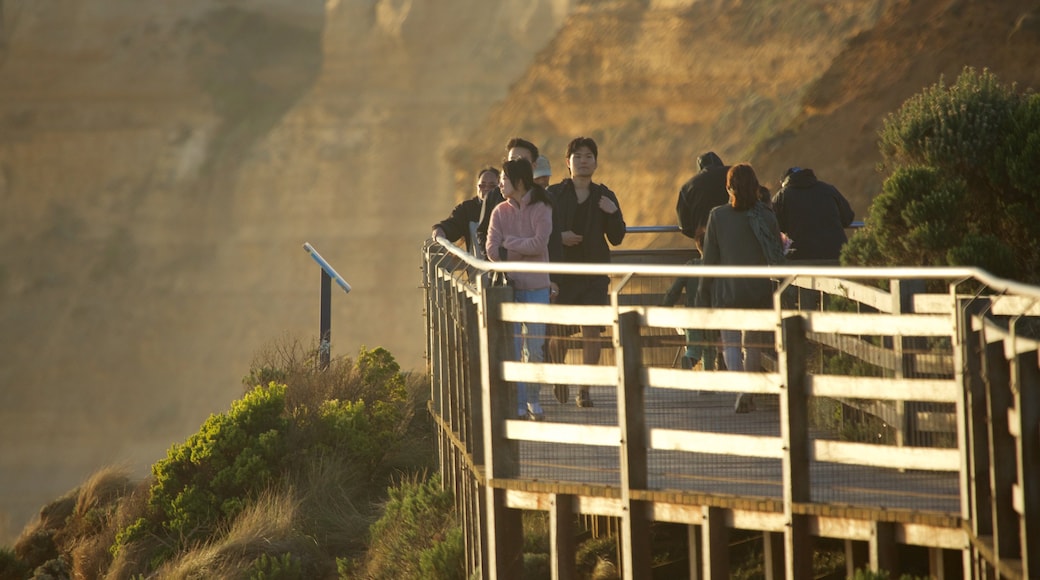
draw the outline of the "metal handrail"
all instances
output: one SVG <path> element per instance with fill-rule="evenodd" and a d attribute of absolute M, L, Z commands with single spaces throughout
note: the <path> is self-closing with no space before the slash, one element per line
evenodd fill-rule
<path fill-rule="evenodd" d="M 483 260 L 475 257 L 443 237 L 438 236 L 435 241 L 471 267 L 488 272 L 510 272 L 620 276 L 630 274 L 679 277 L 691 276 L 704 277 L 752 278 L 766 275 L 785 278 L 810 275 L 814 276 L 862 279 L 893 278 L 940 279 L 977 279 L 996 291 L 1013 293 L 1040 298 L 1040 288 L 1027 284 L 997 277 L 977 267 L 916 267 L 900 266 L 894 267 L 798 266 L 716 266 L 692 265 L 584 263 L 493 261 Z"/>

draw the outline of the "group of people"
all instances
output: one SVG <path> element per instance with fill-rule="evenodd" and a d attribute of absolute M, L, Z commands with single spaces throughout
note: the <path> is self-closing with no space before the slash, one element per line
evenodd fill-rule
<path fill-rule="evenodd" d="M 818 179 L 813 170 L 791 167 L 784 172 L 778 192 L 773 196 L 759 181 L 752 167 L 746 164 L 726 166 L 714 151 L 698 156 L 698 173 L 683 185 L 679 193 L 676 209 L 681 231 L 692 239 L 701 257 L 691 262 L 706 265 L 761 266 L 790 262 L 805 264 L 837 261 L 847 238 L 845 231 L 853 221 L 854 213 L 849 203 L 836 187 Z M 711 332 L 687 328 L 684 366 L 692 368 L 699 363 L 708 371 L 725 365 L 728 370 L 761 371 L 761 354 L 771 348 L 772 338 L 767 331 L 720 330 L 718 340 Z M 672 305 L 685 290 L 687 306 L 752 309 L 772 308 L 772 282 L 764 278 L 736 278 L 718 279 L 703 277 L 678 279 L 666 296 L 665 303 Z M 735 412 L 742 413 L 755 409 L 752 396 L 742 394 L 736 399 Z M 719 342 L 722 347 L 722 361 L 719 365 L 713 345 Z"/>
<path fill-rule="evenodd" d="M 491 261 L 610 263 L 610 246 L 622 243 L 627 230 L 617 196 L 607 186 L 591 181 L 598 166 L 598 147 L 593 139 L 579 136 L 568 143 L 565 156 L 569 177 L 550 185 L 551 165 L 531 141 L 517 137 L 508 141 L 501 170 L 487 166 L 477 173 L 477 195 L 457 205 L 449 217 L 434 226 L 432 236 L 465 241 L 472 254 Z M 680 188 L 676 209 L 681 231 L 693 240 L 704 265 L 757 266 L 779 264 L 787 260 L 836 260 L 854 215 L 849 203 L 835 187 L 817 179 L 812 170 L 793 167 L 785 172 L 780 190 L 772 197 L 749 164 L 725 165 L 716 153 L 708 152 L 698 158 L 698 173 Z M 511 273 L 508 278 L 517 302 L 592 305 L 609 305 L 609 280 L 607 276 L 530 273 Z M 680 279 L 668 294 L 671 305 L 685 289 L 687 305 L 717 308 L 772 308 L 773 287 L 767 278 L 700 278 Z M 518 360 L 563 362 L 560 338 L 580 332 L 583 364 L 599 364 L 602 326 L 553 327 L 547 344 L 545 324 L 518 323 L 515 348 Z M 770 338 L 759 332 L 724 330 L 718 333 L 726 369 L 760 371 L 760 357 Z M 688 330 L 684 366 L 716 369 L 715 352 L 706 348 L 704 331 Z M 544 420 L 539 384 L 517 384 L 517 418 Z M 575 401 L 578 407 L 593 407 L 588 386 L 579 386 Z M 744 413 L 755 408 L 751 396 L 739 395 L 734 410 Z M 555 386 L 555 398 L 561 403 L 569 402 L 569 387 Z"/>

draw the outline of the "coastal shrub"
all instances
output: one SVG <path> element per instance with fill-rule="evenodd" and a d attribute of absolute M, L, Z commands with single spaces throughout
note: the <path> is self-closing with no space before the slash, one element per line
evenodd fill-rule
<path fill-rule="evenodd" d="M 1040 213 L 1040 172 L 1036 171 L 1035 159 L 1040 159 L 1040 95 L 1020 92 L 1015 85 L 1002 84 L 992 72 L 966 68 L 951 86 L 943 80 L 907 100 L 898 111 L 888 116 L 879 137 L 884 169 L 891 171 L 865 220 L 866 227 L 849 241 L 842 253 L 842 263 L 855 265 L 978 266 L 996 275 L 1032 283 L 1040 282 L 1040 222 L 1034 218 Z"/>
<path fill-rule="evenodd" d="M 437 475 L 425 480 L 418 478 L 402 481 L 388 489 L 388 498 L 383 514 L 371 527 L 369 547 L 365 561 L 356 567 L 341 567 L 341 578 L 465 578 L 465 562 L 461 545 L 461 530 L 454 532 L 458 527 L 455 520 L 453 494 L 441 488 L 440 479 Z"/>
<path fill-rule="evenodd" d="M 142 517 L 119 533 L 114 548 L 117 552 L 124 545 L 144 536 L 166 538 L 165 546 L 150 563 L 154 566 L 166 560 L 182 547 L 202 540 L 212 534 L 220 523 L 234 517 L 243 509 L 250 498 L 268 485 L 279 471 L 279 463 L 285 455 L 285 436 L 289 422 L 285 415 L 285 386 L 272 383 L 265 387 L 257 387 L 241 399 L 234 402 L 229 412 L 212 416 L 185 443 L 172 446 L 166 458 L 153 465 L 152 472 L 155 480 L 150 490 L 148 505 L 151 517 Z"/>

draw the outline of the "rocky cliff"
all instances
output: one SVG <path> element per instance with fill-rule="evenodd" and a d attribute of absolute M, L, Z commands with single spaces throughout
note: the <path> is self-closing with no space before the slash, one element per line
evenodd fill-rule
<path fill-rule="evenodd" d="M 309 240 L 355 288 L 333 296 L 333 354 L 352 354 L 362 344 L 388 347 L 407 369 L 424 370 L 419 251 L 431 225 L 470 192 L 474 169 L 500 160 L 505 140 L 518 133 L 540 143 L 561 178 L 565 143 L 576 135 L 593 135 L 601 144 L 599 179 L 618 192 L 629 224 L 673 223 L 674 193 L 693 170 L 693 157 L 712 148 L 730 162 L 749 160 L 770 186 L 788 165 L 809 166 L 848 194 L 861 218 L 882 180 L 875 140 L 884 116 L 917 90 L 968 65 L 991 68 L 1006 81 L 1040 86 L 1031 58 L 1040 45 L 1035 1 L 786 0 L 295 0 L 181 0 L 175 3 L 0 0 L 0 438 L 0 540 L 18 529 L 39 505 L 70 488 L 101 463 L 126 462 L 139 472 L 241 393 L 239 381 L 255 351 L 287 334 L 311 341 L 317 332 L 319 271 L 300 248 Z M 629 245 L 686 243 L 630 237 Z"/>

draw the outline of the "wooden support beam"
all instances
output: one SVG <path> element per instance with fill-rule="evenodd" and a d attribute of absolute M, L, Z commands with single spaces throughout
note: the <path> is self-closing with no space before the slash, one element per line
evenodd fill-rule
<path fill-rule="evenodd" d="M 893 522 L 874 522 L 874 533 L 869 543 L 869 559 L 871 569 L 875 571 L 886 571 L 891 578 L 899 578 L 898 545 L 896 541 L 896 528 Z"/>
<path fill-rule="evenodd" d="M 645 490 L 648 486 L 648 438 L 645 420 L 644 398 L 645 388 L 641 379 L 642 360 L 640 315 L 636 312 L 627 312 L 619 315 L 616 351 L 616 360 L 622 362 L 619 370 L 618 417 L 622 438 L 620 449 L 621 497 L 624 508 L 621 524 L 622 573 L 625 579 L 636 579 L 649 578 L 652 573 L 652 552 L 650 538 L 650 516 L 646 502 L 632 499 L 631 490 Z"/>
<path fill-rule="evenodd" d="M 990 463 L 990 484 L 992 492 L 993 538 L 994 551 L 997 558 L 1012 560 L 1019 558 L 1019 540 L 1018 519 L 1013 506 L 1013 487 L 1016 481 L 1015 440 L 1009 431 L 1008 412 L 1013 406 L 1010 381 L 1010 366 L 1005 354 L 1003 342 L 995 342 L 987 345 L 985 357 L 987 388 L 987 414 L 989 422 Z"/>
<path fill-rule="evenodd" d="M 785 576 L 784 551 L 784 534 L 773 532 L 762 532 L 764 564 L 764 570 L 765 580 L 782 580 Z"/>
<path fill-rule="evenodd" d="M 778 351 L 781 373 L 785 382 L 780 391 L 779 399 L 781 436 L 783 440 L 784 455 L 781 461 L 782 466 L 784 513 L 788 527 L 784 535 L 784 554 L 785 576 L 789 578 L 807 578 L 812 576 L 812 546 L 809 528 L 810 520 L 804 515 L 793 513 L 792 506 L 796 503 L 811 503 L 811 496 L 809 463 L 808 402 L 808 391 L 805 378 L 807 352 L 805 319 L 800 316 L 791 316 L 782 321 L 781 343 Z"/>
<path fill-rule="evenodd" d="M 1036 349 L 1017 355 L 1016 360 L 1014 399 L 1015 399 L 1014 430 L 1018 434 L 1016 455 L 1018 479 L 1016 491 L 1019 497 L 1015 503 L 1019 513 L 1022 569 L 1024 578 L 1040 578 L 1040 476 L 1040 390 L 1040 358 Z"/>
<path fill-rule="evenodd" d="M 846 578 L 854 578 L 857 569 L 868 567 L 870 563 L 869 552 L 869 543 L 846 539 L 844 542 L 845 551 L 846 573 Z"/>
<path fill-rule="evenodd" d="M 729 531 L 724 508 L 703 507 L 704 514 L 703 523 L 701 527 L 703 574 L 704 580 L 729 580 Z"/>
<path fill-rule="evenodd" d="M 576 560 L 576 552 L 577 544 L 574 523 L 574 511 L 575 503 L 573 495 L 553 494 L 549 516 L 552 580 L 573 580 L 577 579 Z"/>
<path fill-rule="evenodd" d="M 700 557 L 701 549 L 701 525 L 687 525 L 687 544 L 689 576 L 690 580 L 699 580 L 701 573 L 702 558 Z"/>
<path fill-rule="evenodd" d="M 483 436 L 488 479 L 513 477 L 519 470 L 517 446 L 504 437 L 504 421 L 516 410 L 509 398 L 500 395 L 508 390 L 501 379 L 501 362 L 511 357 L 512 347 L 511 324 L 501 321 L 501 304 L 513 299 L 513 289 L 509 287 L 486 288 L 484 300 L 485 309 L 481 317 L 481 383 L 483 415 L 485 419 Z M 520 577 L 523 570 L 522 546 L 523 540 L 521 511 L 507 508 L 505 490 L 486 487 L 486 506 L 488 559 L 486 564 L 490 569 L 491 578 L 511 579 Z"/>

